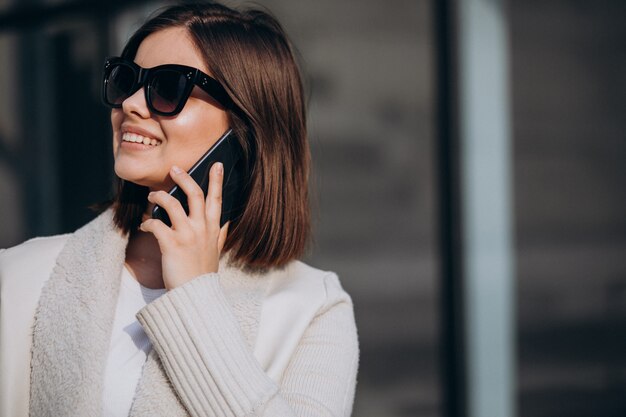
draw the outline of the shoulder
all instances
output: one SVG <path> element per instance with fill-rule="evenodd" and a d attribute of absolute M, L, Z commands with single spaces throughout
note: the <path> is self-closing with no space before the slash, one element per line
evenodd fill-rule
<path fill-rule="evenodd" d="M 336 273 L 315 268 L 301 261 L 293 261 L 284 268 L 272 272 L 267 297 L 279 297 L 292 303 L 298 304 L 302 307 L 305 304 L 318 310 L 330 307 L 335 304 L 342 302 L 351 303 L 350 295 L 344 290 Z"/>
<path fill-rule="evenodd" d="M 69 234 L 46 237 L 33 238 L 19 245 L 6 249 L 0 250 L 0 285 L 4 286 L 13 280 L 28 280 L 41 278 L 46 279 L 54 266 L 56 259 L 66 242 Z"/>
<path fill-rule="evenodd" d="M 342 287 L 336 273 L 315 268 L 295 260 L 282 269 L 268 272 L 265 278 L 269 280 L 267 291 L 263 300 L 256 344 L 254 352 L 260 363 L 272 378 L 279 381 L 308 331 L 316 331 L 320 328 L 313 325 L 317 319 L 328 319 L 332 323 L 329 327 L 336 330 L 351 329 L 355 327 L 351 298 Z"/>

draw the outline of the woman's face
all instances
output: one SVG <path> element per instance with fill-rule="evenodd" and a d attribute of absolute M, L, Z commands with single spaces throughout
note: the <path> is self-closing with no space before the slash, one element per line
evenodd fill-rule
<path fill-rule="evenodd" d="M 112 110 L 111 117 L 113 136 L 114 167 L 116 174 L 121 178 L 148 187 L 152 190 L 168 190 L 174 185 L 168 173 L 174 164 L 187 171 L 221 136 L 228 128 L 227 113 L 207 93 L 195 86 L 182 111 L 173 117 L 160 116 L 151 114 L 147 107 L 143 88 L 124 101 L 121 108 Z M 210 74 L 200 54 L 184 28 L 169 28 L 151 34 L 141 43 L 134 60 L 140 67 L 149 68 L 164 64 L 180 64 L 198 68 L 206 73 Z M 132 142 L 139 139 L 144 143 Z"/>

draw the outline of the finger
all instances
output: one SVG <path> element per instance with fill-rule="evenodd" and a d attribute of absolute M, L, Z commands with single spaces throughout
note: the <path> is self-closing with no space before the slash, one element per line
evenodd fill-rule
<path fill-rule="evenodd" d="M 170 175 L 175 182 L 184 192 L 186 194 L 189 208 L 189 217 L 197 219 L 201 217 L 204 210 L 205 197 L 201 188 L 189 174 L 177 166 L 174 165 L 170 171 Z"/>
<path fill-rule="evenodd" d="M 209 186 L 206 201 L 206 214 L 209 225 L 219 227 L 221 213 L 222 201 L 223 167 L 223 163 L 217 162 L 211 168 L 209 175 Z"/>
<path fill-rule="evenodd" d="M 156 204 L 165 209 L 174 228 L 180 227 L 188 222 L 187 214 L 185 212 L 182 206 L 178 200 L 164 191 L 157 191 L 148 193 L 148 201 Z"/>
<path fill-rule="evenodd" d="M 159 247 L 163 247 L 163 243 L 170 241 L 170 235 L 173 231 L 161 221 L 156 219 L 149 219 L 140 224 L 140 229 L 144 232 L 148 232 L 153 234 L 159 243 Z"/>
<path fill-rule="evenodd" d="M 218 253 L 222 254 L 221 253 L 225 244 L 226 238 L 227 238 L 230 221 L 227 221 L 221 229 L 218 238 Z"/>

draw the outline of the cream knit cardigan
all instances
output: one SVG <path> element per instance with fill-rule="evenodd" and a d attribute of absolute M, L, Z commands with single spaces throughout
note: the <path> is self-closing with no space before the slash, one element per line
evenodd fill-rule
<path fill-rule="evenodd" d="M 257 275 L 231 267 L 223 259 L 219 274 L 202 275 L 167 293 L 138 312 L 137 317 L 154 346 L 144 366 L 130 412 L 130 417 L 223 416 L 349 416 L 352 408 L 358 362 L 358 345 L 351 301 L 334 274 L 316 270 L 300 262 L 293 262 L 284 268 Z M 112 211 L 107 211 L 73 234 L 32 240 L 0 252 L 0 417 L 86 416 L 101 416 L 104 370 L 127 241 L 112 224 Z"/>

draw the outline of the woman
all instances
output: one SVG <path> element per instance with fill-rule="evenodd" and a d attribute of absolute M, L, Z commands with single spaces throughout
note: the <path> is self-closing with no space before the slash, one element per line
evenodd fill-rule
<path fill-rule="evenodd" d="M 309 231 L 307 188 L 309 160 L 301 82 L 290 46 L 278 22 L 262 11 L 236 11 L 214 3 L 172 6 L 144 24 L 130 39 L 121 57 L 107 60 L 104 76 L 104 100 L 111 108 L 115 171 L 120 180 L 119 192 L 110 208 L 74 234 L 34 239 L 0 253 L 0 416 L 346 416 L 351 414 L 358 360 L 358 346 L 351 302 L 333 273 L 322 272 L 299 262 Z M 217 162 L 211 169 L 207 197 L 186 171 L 229 129 L 240 145 L 246 179 L 241 189 L 241 209 L 221 226 L 223 166 Z M 188 212 L 167 192 L 175 184 L 188 198 Z M 166 211 L 172 226 L 149 217 L 155 204 Z"/>

